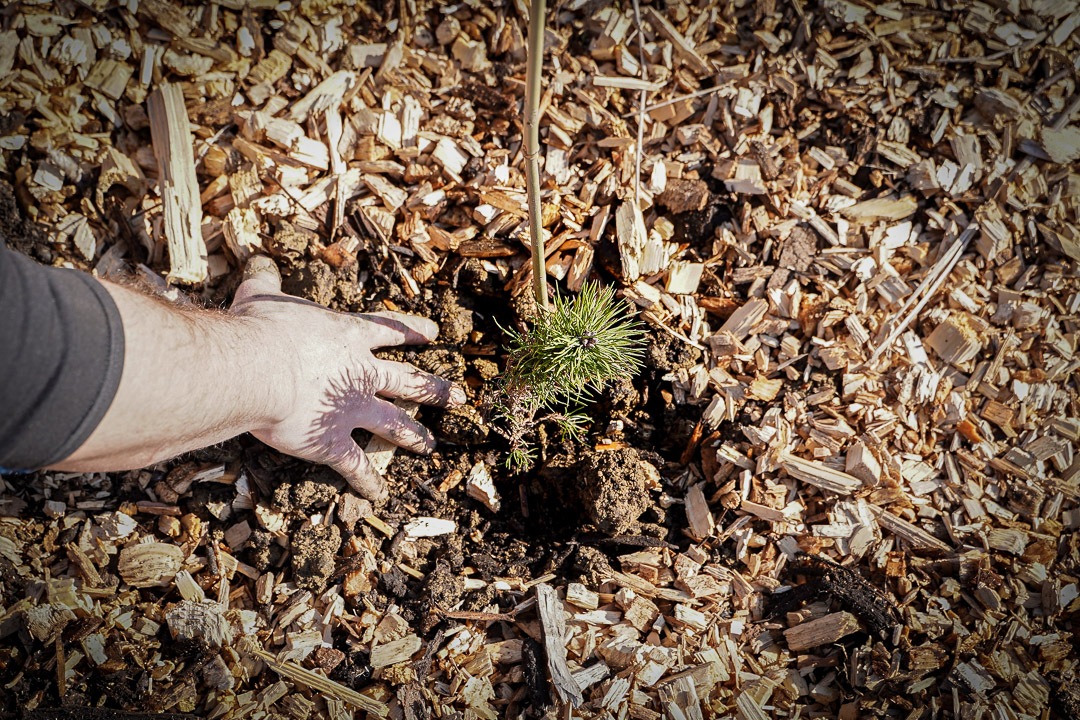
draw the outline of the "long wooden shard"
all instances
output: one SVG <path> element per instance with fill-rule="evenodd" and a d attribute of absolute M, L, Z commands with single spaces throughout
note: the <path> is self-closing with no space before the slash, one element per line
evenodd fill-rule
<path fill-rule="evenodd" d="M 291 661 L 279 662 L 274 655 L 260 648 L 254 648 L 249 651 L 264 662 L 275 673 L 360 709 L 373 716 L 382 718 L 388 716 L 388 708 L 383 704 L 335 681 L 313 672 Z"/>
<path fill-rule="evenodd" d="M 853 615 L 847 612 L 842 611 L 829 614 L 785 630 L 784 634 L 790 650 L 797 652 L 832 643 L 858 630 L 859 626 L 858 619 Z"/>
<path fill-rule="evenodd" d="M 202 214 L 192 146 L 193 140 L 181 89 L 177 85 L 163 84 L 151 93 L 148 100 L 148 112 L 154 153 L 157 163 L 165 234 L 168 245 L 170 264 L 168 279 L 172 282 L 191 284 L 205 282 L 208 273 L 207 250 L 201 231 Z"/>
<path fill-rule="evenodd" d="M 780 458 L 780 462 L 787 472 L 795 478 L 825 490 L 842 495 L 849 495 L 863 485 L 858 479 L 844 472 L 832 469 L 818 462 L 807 460 L 785 453 Z"/>
<path fill-rule="evenodd" d="M 543 643 L 550 675 L 557 694 L 561 702 L 570 704 L 575 708 L 581 705 L 584 699 L 580 687 L 571 674 L 567 662 L 566 631 L 563 604 L 554 588 L 542 582 L 536 586 L 537 606 L 543 633 Z"/>

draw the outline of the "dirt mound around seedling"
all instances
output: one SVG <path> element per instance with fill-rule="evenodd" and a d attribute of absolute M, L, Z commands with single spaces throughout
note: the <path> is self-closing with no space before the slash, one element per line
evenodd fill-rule
<path fill-rule="evenodd" d="M 459 444 L 479 443 L 486 440 L 489 432 L 488 427 L 480 411 L 469 404 L 444 411 L 436 420 L 433 427 L 438 437 Z"/>

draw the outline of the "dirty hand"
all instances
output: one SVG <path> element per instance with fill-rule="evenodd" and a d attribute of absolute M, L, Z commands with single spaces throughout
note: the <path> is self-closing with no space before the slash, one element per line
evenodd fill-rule
<path fill-rule="evenodd" d="M 372 355 L 372 348 L 431 342 L 439 332 L 436 324 L 425 318 L 392 312 L 352 314 L 330 311 L 316 304 L 282 293 L 280 276 L 272 260 L 258 255 L 249 261 L 230 312 L 262 322 L 268 355 L 280 367 L 280 386 L 267 394 L 277 398 L 266 425 L 252 431 L 253 436 L 282 452 L 335 469 L 359 494 L 378 503 L 388 496 L 385 482 L 350 434 L 360 427 L 413 452 L 428 453 L 435 447 L 431 433 L 392 402 L 396 397 L 442 407 L 464 404 L 464 391 L 449 381 L 401 363 L 381 360 Z"/>

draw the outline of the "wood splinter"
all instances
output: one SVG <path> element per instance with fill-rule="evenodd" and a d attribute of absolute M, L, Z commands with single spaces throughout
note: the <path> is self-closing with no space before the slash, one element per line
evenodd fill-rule
<path fill-rule="evenodd" d="M 182 92 L 178 85 L 163 84 L 151 93 L 148 100 L 148 114 L 154 154 L 157 162 L 165 234 L 168 245 L 170 264 L 169 281 L 188 284 L 203 283 L 208 277 L 207 247 L 202 235 L 202 211 L 192 145 L 193 139 Z"/>
<path fill-rule="evenodd" d="M 574 708 L 579 707 L 584 701 L 582 690 L 571 674 L 566 657 L 566 630 L 563 604 L 554 588 L 546 583 L 536 585 L 537 606 L 542 629 L 543 641 L 550 676 L 557 695 L 562 703 L 568 703 Z"/>

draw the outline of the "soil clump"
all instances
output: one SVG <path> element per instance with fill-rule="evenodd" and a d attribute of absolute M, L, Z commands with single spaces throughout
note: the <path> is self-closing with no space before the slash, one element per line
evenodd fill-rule
<path fill-rule="evenodd" d="M 581 463 L 582 498 L 586 514 L 599 530 L 610 535 L 618 535 L 634 527 L 638 519 L 649 505 L 650 498 L 646 488 L 646 472 L 638 452 L 632 448 L 621 448 L 613 450 L 594 452 L 587 455 Z"/>
<path fill-rule="evenodd" d="M 303 480 L 297 483 L 283 483 L 275 489 L 273 497 L 273 505 L 286 513 L 294 511 L 309 515 L 316 510 L 327 507 L 337 496 L 343 484 L 333 472 L 320 468 L 311 473 L 317 477 Z"/>
<path fill-rule="evenodd" d="M 292 566 L 295 580 L 298 586 L 317 594 L 322 591 L 335 568 L 335 558 L 341 543 L 341 533 L 336 525 L 313 525 L 302 528 L 294 534 L 291 541 L 292 557 Z"/>

